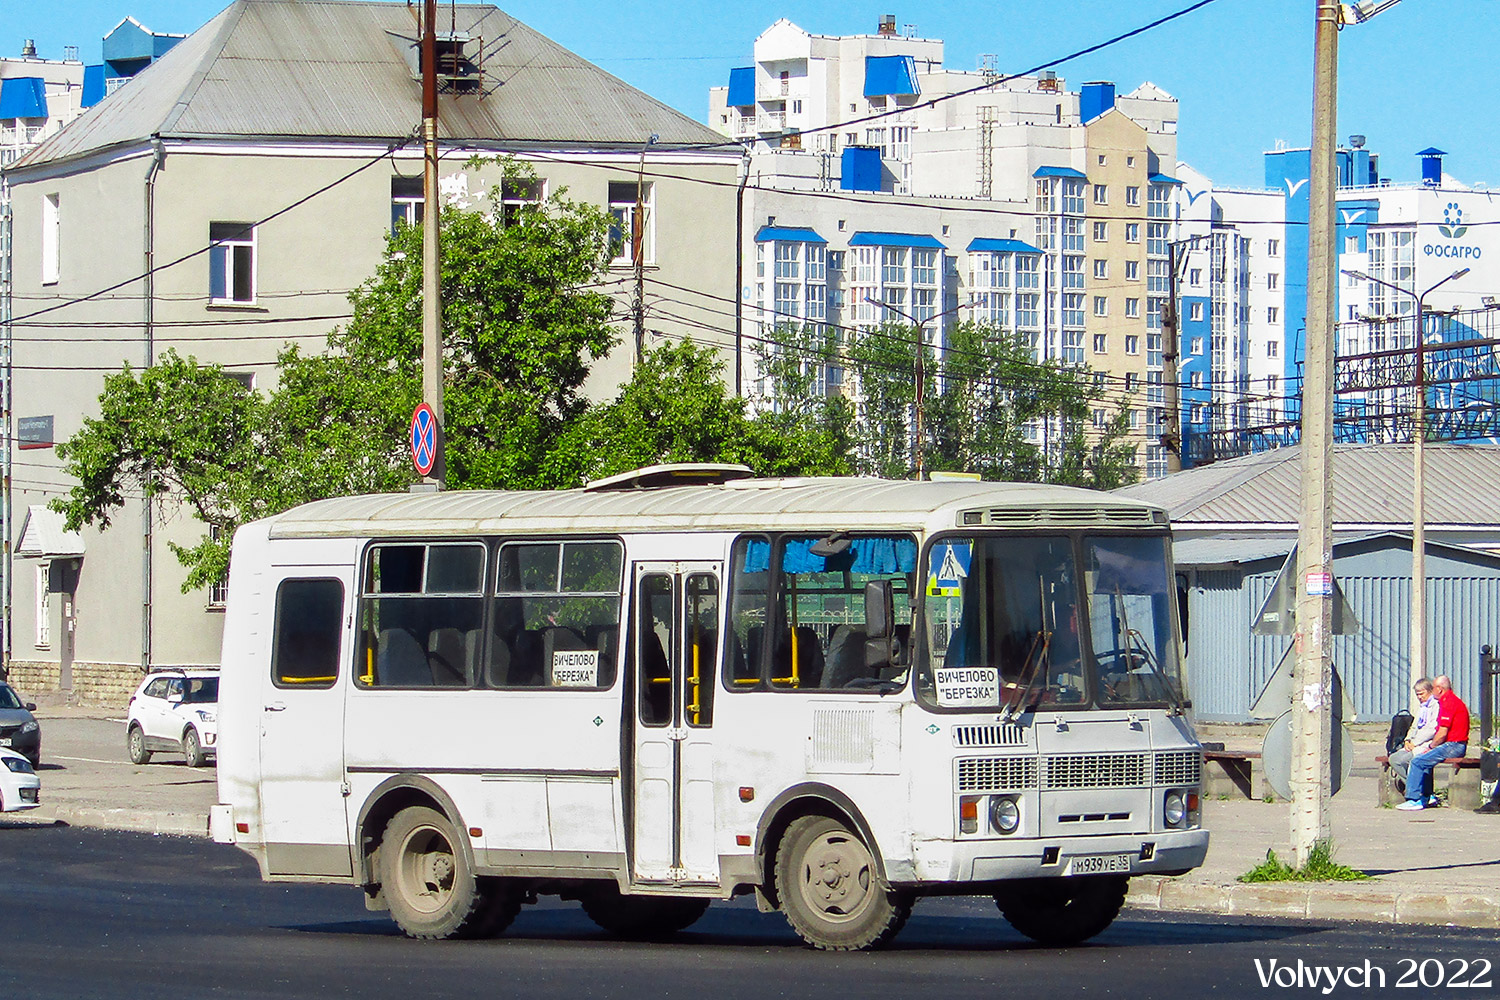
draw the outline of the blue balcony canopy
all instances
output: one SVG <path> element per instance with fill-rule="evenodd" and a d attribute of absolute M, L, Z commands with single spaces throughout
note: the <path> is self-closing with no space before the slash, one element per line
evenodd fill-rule
<path fill-rule="evenodd" d="M 1043 253 L 1040 249 L 1023 241 L 1015 239 L 975 238 L 967 247 L 967 252 L 990 252 L 1036 254 Z"/>
<path fill-rule="evenodd" d="M 849 241 L 849 246 L 881 246 L 942 249 L 947 248 L 935 238 L 929 235 L 882 232 L 858 232 Z"/>
<path fill-rule="evenodd" d="M 755 72 L 754 67 L 745 67 L 741 68 L 732 68 L 730 72 L 726 104 L 730 107 L 738 107 L 753 106 L 755 102 Z"/>
<path fill-rule="evenodd" d="M 106 95 L 105 66 L 100 65 L 85 66 L 81 106 L 85 108 L 91 107 L 103 99 Z"/>
<path fill-rule="evenodd" d="M 798 227 L 782 227 L 766 225 L 762 227 L 758 232 L 754 240 L 759 243 L 775 241 L 826 244 L 826 240 L 810 228 Z"/>
<path fill-rule="evenodd" d="M 1149 176 L 1147 180 L 1151 183 L 1174 185 L 1182 185 L 1183 181 L 1164 174 L 1157 173 Z"/>
<path fill-rule="evenodd" d="M 886 96 L 912 96 L 920 93 L 917 83 L 913 57 L 900 55 L 865 56 L 865 72 L 864 97 Z"/>
<path fill-rule="evenodd" d="M 48 114 L 44 79 L 37 77 L 17 77 L 0 80 L 0 119 L 35 118 L 47 118 Z"/>
<path fill-rule="evenodd" d="M 1082 179 L 1086 179 L 1086 175 L 1082 172 L 1071 167 L 1053 166 L 1044 166 L 1038 168 L 1032 175 L 1037 178 L 1048 177 L 1060 177 Z"/>

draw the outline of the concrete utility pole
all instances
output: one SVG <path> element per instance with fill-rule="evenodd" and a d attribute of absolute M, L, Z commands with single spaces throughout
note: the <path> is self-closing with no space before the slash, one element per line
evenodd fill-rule
<path fill-rule="evenodd" d="M 1181 335 L 1178 302 L 1179 260 L 1177 255 L 1179 246 L 1187 246 L 1189 251 L 1196 249 L 1199 236 L 1168 242 L 1168 296 L 1162 312 L 1164 405 L 1161 443 L 1166 452 L 1166 469 L 1168 474 L 1181 471 L 1183 440 L 1181 426 L 1180 380 L 1179 364 Z"/>
<path fill-rule="evenodd" d="M 440 250 L 437 128 L 438 118 L 436 51 L 436 0 L 424 0 L 421 46 L 423 81 L 424 190 L 423 214 L 423 400 L 430 405 L 437 420 L 436 439 L 437 455 L 426 481 L 441 490 L 445 478 L 443 390 L 444 386 L 441 323 Z"/>
<path fill-rule="evenodd" d="M 1298 560 L 1291 774 L 1291 837 L 1296 867 L 1306 866 L 1316 843 L 1329 839 L 1332 683 L 1329 644 L 1333 633 L 1332 516 L 1333 499 L 1331 478 L 1333 333 L 1336 308 L 1335 256 L 1337 51 L 1341 12 L 1339 4 L 1315 0 L 1314 103 L 1309 185 L 1309 256 L 1305 371 L 1301 407 L 1301 500 Z"/>

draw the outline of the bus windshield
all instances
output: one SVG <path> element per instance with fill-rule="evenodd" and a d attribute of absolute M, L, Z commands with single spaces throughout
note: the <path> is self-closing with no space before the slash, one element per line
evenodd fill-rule
<path fill-rule="evenodd" d="M 1057 535 L 945 537 L 932 544 L 925 569 L 924 657 L 920 660 L 918 696 L 933 708 L 1019 712 L 1044 706 L 1058 708 L 1170 703 L 1180 701 L 1180 682 L 1172 620 L 1165 538 L 1157 537 L 1085 537 Z"/>

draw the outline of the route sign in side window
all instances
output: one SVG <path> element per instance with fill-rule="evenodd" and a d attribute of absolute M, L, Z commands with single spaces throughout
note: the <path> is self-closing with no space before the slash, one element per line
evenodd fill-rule
<path fill-rule="evenodd" d="M 278 587 L 271 667 L 273 680 L 277 687 L 298 688 L 330 688 L 338 678 L 340 640 L 344 611 L 344 588 L 341 581 L 334 579 L 287 579 Z"/>
<path fill-rule="evenodd" d="M 500 688 L 548 687 L 597 690 L 611 687 L 615 681 L 621 621 L 623 554 L 619 542 L 611 540 L 513 542 L 500 546 L 496 576 L 494 613 L 484 674 L 485 686 Z"/>

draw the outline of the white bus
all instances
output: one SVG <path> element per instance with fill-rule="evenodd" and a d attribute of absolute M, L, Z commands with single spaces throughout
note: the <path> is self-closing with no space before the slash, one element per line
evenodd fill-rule
<path fill-rule="evenodd" d="M 1015 928 L 1044 943 L 1073 944 L 1105 929 L 1121 907 L 1130 875 L 1183 873 L 1203 863 L 1209 837 L 1199 821 L 1201 754 L 1184 698 L 1176 591 L 1165 512 L 1140 502 L 1084 490 L 1032 485 L 856 479 L 757 479 L 738 466 L 658 466 L 565 492 L 454 492 L 353 497 L 316 502 L 243 527 L 234 539 L 221 673 L 218 803 L 211 812 L 213 837 L 254 855 L 264 879 L 352 883 L 414 938 L 495 935 L 541 893 L 579 900 L 595 922 L 619 935 L 654 936 L 686 928 L 715 900 L 753 892 L 763 910 L 780 909 L 801 938 L 821 949 L 864 949 L 892 939 L 922 895 L 988 894 Z"/>

